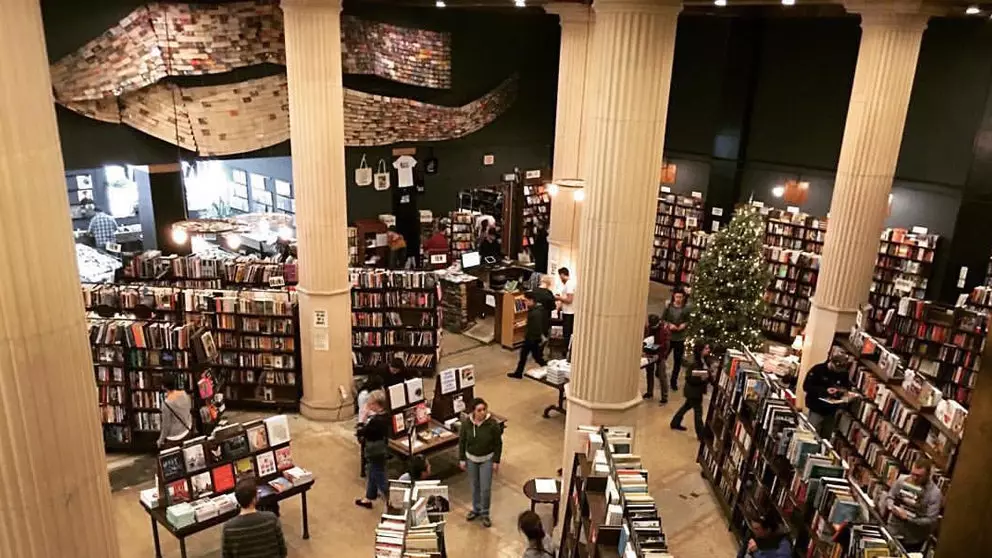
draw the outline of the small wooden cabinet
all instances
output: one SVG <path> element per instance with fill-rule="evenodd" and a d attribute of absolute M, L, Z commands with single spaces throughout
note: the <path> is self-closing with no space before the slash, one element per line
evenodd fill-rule
<path fill-rule="evenodd" d="M 509 293 L 503 292 L 497 299 L 497 317 L 499 328 L 499 341 L 502 346 L 509 349 L 517 348 L 524 342 L 527 318 L 527 312 L 523 294 L 519 292 Z"/>

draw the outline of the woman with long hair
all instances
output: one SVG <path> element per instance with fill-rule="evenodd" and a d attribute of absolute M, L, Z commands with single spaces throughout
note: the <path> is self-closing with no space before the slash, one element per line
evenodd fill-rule
<path fill-rule="evenodd" d="M 521 513 L 518 517 L 518 529 L 527 539 L 527 547 L 524 552 L 522 558 L 555 558 L 555 552 L 553 544 L 550 538 L 546 534 L 540 517 L 533 511 L 528 510 Z"/>
<path fill-rule="evenodd" d="M 459 466 L 463 471 L 467 471 L 472 492 L 472 510 L 465 516 L 468 521 L 481 517 L 483 527 L 491 527 L 490 511 L 492 476 L 499 471 L 502 449 L 502 426 L 489 414 L 487 401 L 476 397 L 472 402 L 471 411 L 468 421 L 464 422 L 460 430 L 459 449 Z"/>

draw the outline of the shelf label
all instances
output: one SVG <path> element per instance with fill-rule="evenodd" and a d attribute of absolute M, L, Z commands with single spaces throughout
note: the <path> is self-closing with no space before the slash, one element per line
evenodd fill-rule
<path fill-rule="evenodd" d="M 513 173 L 507 173 L 503 175 L 503 181 L 506 182 L 514 182 L 516 179 L 516 175 Z"/>
<path fill-rule="evenodd" d="M 490 154 L 486 154 L 483 158 L 483 165 L 488 166 L 494 165 L 495 159 L 494 155 Z"/>
<path fill-rule="evenodd" d="M 723 216 L 724 212 L 722 207 L 713 207 L 711 210 L 711 215 L 716 216 L 718 217 Z"/>
<path fill-rule="evenodd" d="M 496 301 L 495 296 L 491 294 L 487 294 L 485 298 L 485 302 L 487 306 L 495 308 L 496 305 Z"/>
<path fill-rule="evenodd" d="M 313 312 L 313 324 L 315 328 L 328 329 L 328 315 L 327 310 L 323 309 L 315 309 Z"/>
<path fill-rule="evenodd" d="M 117 253 L 121 253 L 121 247 L 119 243 L 113 242 L 106 243 L 105 248 L 108 252 Z"/>
<path fill-rule="evenodd" d="M 691 197 L 695 199 L 702 199 L 702 193 L 697 191 L 692 191 L 691 193 Z"/>
<path fill-rule="evenodd" d="M 711 222 L 711 232 L 718 232 L 720 228 L 720 222 L 715 220 Z"/>
<path fill-rule="evenodd" d="M 661 192 L 664 193 L 671 193 L 671 188 L 667 186 L 662 186 L 661 188 Z"/>
<path fill-rule="evenodd" d="M 914 226 L 911 230 L 912 233 L 917 234 L 924 235 L 928 234 L 928 229 L 925 227 L 918 226 Z"/>
<path fill-rule="evenodd" d="M 541 170 L 537 169 L 539 170 L 529 170 L 525 172 L 525 178 L 528 179 L 537 179 L 541 178 Z"/>
<path fill-rule="evenodd" d="M 430 254 L 430 264 L 447 264 L 447 254 Z"/>
<path fill-rule="evenodd" d="M 787 208 L 787 212 L 795 215 L 799 213 L 799 207 L 793 206 L 788 206 Z"/>
<path fill-rule="evenodd" d="M 270 287 L 276 288 L 285 286 L 285 282 L 284 277 L 280 276 L 274 276 L 269 278 L 268 282 L 269 282 Z"/>

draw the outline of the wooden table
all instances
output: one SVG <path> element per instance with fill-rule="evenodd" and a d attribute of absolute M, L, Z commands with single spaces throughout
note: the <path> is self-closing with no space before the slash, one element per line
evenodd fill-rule
<path fill-rule="evenodd" d="M 141 506 L 150 517 L 156 558 L 162 558 L 158 527 L 159 523 L 173 536 L 179 540 L 181 556 L 187 558 L 187 552 L 185 542 L 186 538 L 210 528 L 222 524 L 239 515 L 240 510 L 236 509 L 209 519 L 180 528 L 175 528 L 166 518 L 166 507 L 150 508 L 141 501 Z M 297 495 L 301 496 L 303 528 L 302 539 L 310 539 L 308 519 L 307 492 L 313 487 L 314 481 L 309 482 L 284 491 L 259 498 L 257 504 L 263 506 L 271 506 L 281 501 Z"/>
<path fill-rule="evenodd" d="M 545 377 L 537 378 L 532 376 L 525 372 L 523 376 L 531 380 L 558 390 L 558 398 L 557 403 L 548 406 L 544 409 L 542 417 L 549 418 L 552 411 L 556 411 L 563 416 L 567 413 L 564 407 L 565 399 L 565 386 L 570 382 L 567 379 L 563 382 L 559 384 L 549 381 Z"/>
<path fill-rule="evenodd" d="M 555 479 L 556 491 L 552 494 L 537 492 L 536 485 L 536 479 L 530 479 L 524 484 L 523 489 L 524 494 L 530 501 L 530 510 L 535 511 L 536 504 L 549 504 L 553 506 L 553 517 L 554 525 L 557 525 L 561 490 L 563 485 L 560 480 Z"/>
<path fill-rule="evenodd" d="M 444 450 L 457 445 L 459 438 L 458 434 L 449 430 L 441 423 L 432 418 L 426 427 L 432 430 L 439 427 L 443 433 L 449 434 L 441 437 L 434 438 L 427 443 L 414 436 L 414 441 L 422 444 L 418 447 L 412 448 L 402 443 L 410 439 L 406 436 L 388 440 L 388 448 L 401 457 L 408 459 L 421 454 L 426 455 Z"/>

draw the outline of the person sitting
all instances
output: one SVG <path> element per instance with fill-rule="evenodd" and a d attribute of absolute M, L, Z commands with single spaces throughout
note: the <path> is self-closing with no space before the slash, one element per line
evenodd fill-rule
<path fill-rule="evenodd" d="M 788 537 L 780 530 L 777 518 L 771 514 L 766 514 L 758 518 L 749 521 L 749 526 L 753 536 L 748 541 L 746 546 L 739 551 L 738 558 L 792 558 L 792 547 Z"/>
<path fill-rule="evenodd" d="M 836 353 L 825 362 L 820 363 L 810 368 L 803 383 L 803 390 L 805 394 L 805 404 L 809 411 L 808 417 L 811 424 L 823 438 L 830 439 L 834 428 L 835 418 L 839 405 L 830 401 L 841 400 L 847 393 L 851 386 L 848 374 L 848 369 L 850 362 L 847 356 L 841 353 Z"/>
<path fill-rule="evenodd" d="M 540 517 L 533 511 L 528 510 L 521 513 L 518 517 L 518 530 L 527 538 L 527 546 L 521 558 L 555 558 L 555 550 L 551 538 L 547 536 Z"/>
<path fill-rule="evenodd" d="M 408 470 L 400 476 L 398 480 L 409 482 L 429 479 L 431 472 L 430 462 L 422 455 L 415 455 L 410 461 L 408 465 Z"/>

